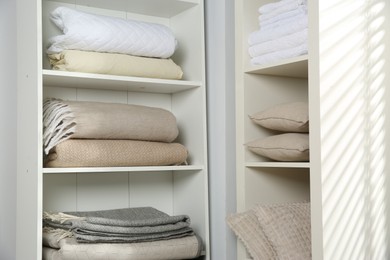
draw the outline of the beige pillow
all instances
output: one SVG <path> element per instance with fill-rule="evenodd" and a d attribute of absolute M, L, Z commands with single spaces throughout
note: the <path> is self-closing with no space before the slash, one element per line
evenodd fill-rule
<path fill-rule="evenodd" d="M 256 215 L 253 209 L 240 213 L 232 214 L 227 217 L 227 223 L 236 235 L 243 243 L 248 252 L 253 259 L 264 260 L 272 260 L 276 259 L 276 253 L 266 237 L 263 231 L 260 227 L 260 225 Z"/>
<path fill-rule="evenodd" d="M 261 139 L 257 139 L 246 144 L 249 150 L 259 155 L 278 161 L 309 161 L 309 134 L 297 133 L 287 133 L 283 134 L 271 136 Z"/>
<path fill-rule="evenodd" d="M 307 202 L 302 202 L 300 203 L 291 203 L 268 205 L 259 205 L 254 208 L 254 211 L 258 219 L 260 225 L 264 233 L 275 250 L 277 255 L 277 259 L 302 260 L 311 260 L 311 231 L 310 208 L 310 204 Z"/>
<path fill-rule="evenodd" d="M 309 132 L 309 121 L 308 102 L 295 102 L 291 103 L 282 104 L 272 107 L 249 116 L 253 122 L 263 127 L 274 130 L 285 132 Z"/>

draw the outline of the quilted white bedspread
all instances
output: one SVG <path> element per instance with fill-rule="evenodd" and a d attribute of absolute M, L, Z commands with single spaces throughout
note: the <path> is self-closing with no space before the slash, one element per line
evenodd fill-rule
<path fill-rule="evenodd" d="M 67 49 L 93 51 L 128 54 L 138 56 L 165 58 L 170 57 L 174 52 L 176 48 L 176 40 L 171 30 L 162 24 L 150 23 L 92 14 L 65 7 L 57 7 L 51 14 L 52 21 L 62 30 L 64 34 L 52 37 L 50 40 L 51 45 L 48 49 L 48 54 L 58 53 Z"/>

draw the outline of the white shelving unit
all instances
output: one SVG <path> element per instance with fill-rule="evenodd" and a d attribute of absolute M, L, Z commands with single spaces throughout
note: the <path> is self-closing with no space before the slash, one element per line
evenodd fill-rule
<path fill-rule="evenodd" d="M 18 50 L 19 54 L 18 82 L 18 201 L 17 260 L 42 259 L 42 210 L 57 211 L 94 210 L 127 207 L 152 206 L 171 215 L 186 214 L 191 217 L 191 225 L 204 242 L 204 253 L 201 259 L 210 259 L 209 244 L 207 146 L 204 29 L 204 9 L 202 0 L 123 0 L 117 1 L 101 0 L 97 1 L 81 0 L 18 0 L 19 24 L 18 32 L 19 40 Z M 188 165 L 179 166 L 127 167 L 44 168 L 42 161 L 42 101 L 48 97 L 70 100 L 124 103 L 160 107 L 171 111 L 176 117 L 180 133 L 177 141 L 185 145 L 189 152 Z M 164 24 L 171 28 L 179 43 L 177 50 L 172 58 L 184 71 L 183 80 L 169 80 L 58 71 L 52 71 L 45 53 L 50 37 L 61 33 L 49 20 L 49 13 L 59 6 L 65 6 L 101 14 Z"/>
<path fill-rule="evenodd" d="M 255 154 L 247 149 L 244 144 L 255 139 L 272 135 L 277 133 L 261 127 L 253 123 L 248 116 L 272 106 L 284 103 L 300 101 L 308 101 L 308 64 L 309 56 L 305 55 L 262 66 L 254 66 L 250 64 L 250 58 L 248 52 L 248 36 L 253 31 L 258 30 L 258 7 L 271 1 L 263 0 L 253 0 L 247 1 L 241 0 L 236 2 L 236 99 L 236 125 L 237 169 L 236 177 L 237 183 L 237 212 L 244 212 L 259 203 L 272 203 L 302 201 L 310 201 L 310 162 L 276 162 Z M 237 260 L 250 259 L 242 243 L 238 241 Z"/>

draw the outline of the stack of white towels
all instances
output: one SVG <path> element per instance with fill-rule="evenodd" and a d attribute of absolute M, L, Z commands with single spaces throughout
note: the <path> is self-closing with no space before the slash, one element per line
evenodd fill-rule
<path fill-rule="evenodd" d="M 308 28 L 307 0 L 280 0 L 282 1 L 263 5 L 258 9 L 259 15 L 259 21 L 260 29 L 251 33 L 248 40 L 249 46 L 249 52 L 252 65 L 261 65 L 268 64 L 282 60 L 303 55 L 308 53 L 308 42 L 307 44 Z"/>

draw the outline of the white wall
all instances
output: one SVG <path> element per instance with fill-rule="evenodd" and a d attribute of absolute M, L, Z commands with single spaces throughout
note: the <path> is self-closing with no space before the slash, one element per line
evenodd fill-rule
<path fill-rule="evenodd" d="M 0 125 L 0 217 L 0 259 L 5 260 L 15 259 L 15 240 L 16 226 L 15 222 L 16 216 L 16 1 L 12 0 L 0 0 L 0 33 L 1 37 L 0 44 L 0 117 L 2 121 Z"/>
<path fill-rule="evenodd" d="M 225 218 L 227 214 L 235 212 L 236 199 L 235 188 L 235 139 L 234 70 L 234 1 L 230 0 L 215 0 L 211 1 L 206 1 L 206 21 L 207 69 L 208 108 L 209 148 L 210 203 L 211 233 L 211 259 L 217 259 L 232 260 L 236 258 L 236 241 L 235 237 L 226 224 Z"/>

